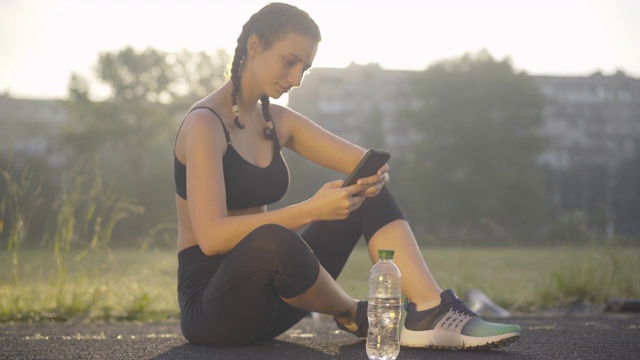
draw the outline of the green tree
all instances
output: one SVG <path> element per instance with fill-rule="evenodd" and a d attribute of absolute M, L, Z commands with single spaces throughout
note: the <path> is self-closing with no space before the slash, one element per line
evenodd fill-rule
<path fill-rule="evenodd" d="M 171 156 L 174 137 L 178 126 L 189 105 L 223 83 L 229 55 L 221 49 L 212 55 L 203 52 L 192 53 L 186 50 L 175 54 L 167 53 L 151 48 L 140 51 L 128 47 L 116 52 L 107 52 L 99 55 L 96 76 L 109 92 L 102 101 L 92 101 L 93 89 L 86 79 L 74 74 L 69 81 L 69 104 L 72 113 L 77 120 L 65 133 L 65 144 L 79 157 L 100 155 L 101 164 L 109 174 L 115 175 L 119 179 L 120 189 L 125 194 L 137 199 L 146 210 L 142 225 L 135 226 L 143 232 L 174 215 L 173 198 L 169 195 L 172 191 Z"/>
<path fill-rule="evenodd" d="M 406 114 L 421 139 L 407 156 L 409 178 L 420 185 L 419 191 L 412 190 L 410 196 L 405 196 L 413 209 L 418 221 L 435 234 L 461 236 L 475 240 L 494 241 L 515 234 L 525 234 L 545 221 L 546 203 L 544 175 L 534 162 L 544 142 L 535 134 L 540 125 L 543 100 L 541 93 L 526 74 L 515 72 L 508 59 L 496 62 L 486 50 L 473 54 L 466 54 L 460 58 L 436 63 L 418 76 L 413 84 L 413 90 L 422 104 Z"/>

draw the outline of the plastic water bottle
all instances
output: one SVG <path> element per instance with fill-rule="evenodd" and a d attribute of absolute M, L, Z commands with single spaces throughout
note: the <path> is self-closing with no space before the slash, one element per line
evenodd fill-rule
<path fill-rule="evenodd" d="M 373 267 L 370 273 L 368 285 L 369 286 L 368 313 L 369 328 L 366 346 L 366 352 L 369 360 L 395 360 L 400 352 L 399 335 L 399 326 L 401 315 L 401 272 L 393 261 L 394 250 L 386 250 L 380 249 L 378 253 L 379 260 Z"/>

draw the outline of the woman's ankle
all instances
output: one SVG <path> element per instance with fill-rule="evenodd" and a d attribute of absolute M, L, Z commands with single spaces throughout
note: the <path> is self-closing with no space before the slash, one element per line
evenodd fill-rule
<path fill-rule="evenodd" d="M 335 316 L 334 315 L 335 320 L 347 327 L 349 327 L 352 325 L 356 327 L 357 329 L 357 326 L 355 322 L 355 318 L 357 309 L 357 301 L 356 303 L 355 299 L 352 307 L 341 312 Z"/>

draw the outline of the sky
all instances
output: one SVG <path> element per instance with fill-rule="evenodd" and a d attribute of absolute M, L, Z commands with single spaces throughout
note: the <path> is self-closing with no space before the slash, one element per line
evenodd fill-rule
<path fill-rule="evenodd" d="M 385 69 L 425 70 L 433 62 L 459 57 L 466 53 L 486 49 L 497 59 L 510 58 L 515 69 L 535 75 L 585 76 L 597 71 L 607 74 L 623 69 L 629 76 L 640 77 L 640 1 L 633 0 L 295 0 L 287 1 L 308 12 L 319 25 L 323 37 L 313 67 L 345 67 L 354 62 L 358 64 L 378 63 Z M 232 53 L 242 26 L 250 16 L 268 2 L 262 0 L 0 0 L 0 92 L 22 98 L 66 98 L 70 73 L 75 72 L 91 79 L 100 53 L 118 51 L 129 45 L 140 50 L 150 47 L 168 52 L 184 50 L 212 52 L 220 48 Z"/>

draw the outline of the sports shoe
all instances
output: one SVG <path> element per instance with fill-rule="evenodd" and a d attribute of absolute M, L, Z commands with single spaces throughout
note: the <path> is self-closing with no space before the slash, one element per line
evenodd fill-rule
<path fill-rule="evenodd" d="M 348 327 L 342 324 L 336 320 L 336 323 L 339 328 L 352 334 L 360 338 L 366 338 L 368 333 L 369 326 L 367 313 L 368 305 L 368 301 L 362 300 L 357 303 L 357 308 L 354 320 L 355 325 L 353 324 Z"/>
<path fill-rule="evenodd" d="M 441 303 L 435 308 L 417 312 L 415 303 L 407 301 L 405 307 L 407 311 L 404 325 L 401 333 L 400 342 L 401 346 L 414 347 L 445 348 L 454 349 L 488 349 L 506 346 L 518 340 L 520 336 L 520 327 L 516 325 L 498 324 L 485 321 L 472 311 L 450 289 L 441 293 Z"/>

